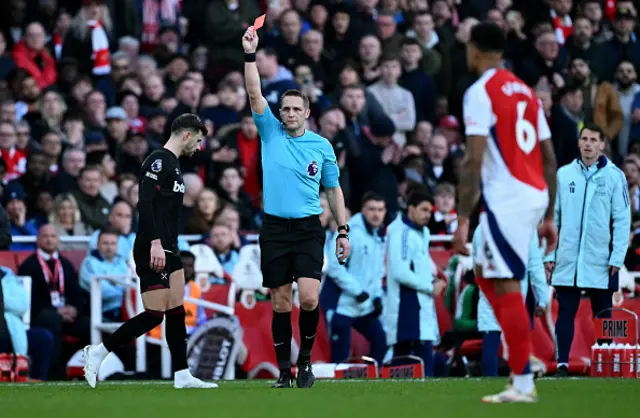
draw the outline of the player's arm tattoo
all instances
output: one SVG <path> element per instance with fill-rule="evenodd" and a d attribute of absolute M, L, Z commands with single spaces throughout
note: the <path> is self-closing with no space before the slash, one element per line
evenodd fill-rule
<path fill-rule="evenodd" d="M 340 186 L 333 188 L 326 188 L 325 190 L 328 202 L 332 213 L 337 225 L 342 225 L 346 224 L 346 213 L 344 197 L 342 190 Z"/>
<path fill-rule="evenodd" d="M 540 142 L 543 162 L 543 172 L 545 180 L 547 184 L 549 197 L 549 204 L 545 215 L 545 219 L 554 219 L 555 202 L 557 186 L 557 163 L 551 139 L 548 139 Z"/>
<path fill-rule="evenodd" d="M 466 147 L 465 154 L 460 169 L 458 192 L 458 198 L 459 200 L 457 212 L 460 217 L 468 218 L 471 214 L 480 196 L 480 183 L 482 160 L 486 145 L 487 136 L 468 136 L 466 143 Z"/>
<path fill-rule="evenodd" d="M 256 62 L 245 62 L 244 67 L 244 72 L 246 88 L 250 103 L 251 109 L 257 114 L 261 114 L 265 111 L 267 104 L 266 100 L 262 95 L 260 78 L 257 67 Z"/>

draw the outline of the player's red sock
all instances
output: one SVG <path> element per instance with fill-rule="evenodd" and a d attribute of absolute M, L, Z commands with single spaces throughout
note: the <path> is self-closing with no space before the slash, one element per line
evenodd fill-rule
<path fill-rule="evenodd" d="M 529 318 L 521 292 L 512 292 L 498 297 L 499 301 L 499 312 L 496 316 L 504 334 L 509 351 L 509 356 L 508 363 L 512 372 L 516 375 L 529 374 L 529 360 L 532 349 L 530 325 Z"/>

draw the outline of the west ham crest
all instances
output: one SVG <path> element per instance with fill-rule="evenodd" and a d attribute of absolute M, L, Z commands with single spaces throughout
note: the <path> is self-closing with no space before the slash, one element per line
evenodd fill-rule
<path fill-rule="evenodd" d="M 160 159 L 156 159 L 151 165 L 151 170 L 156 173 L 160 172 L 162 169 L 162 160 Z"/>
<path fill-rule="evenodd" d="M 307 170 L 308 175 L 312 177 L 316 176 L 319 170 L 318 167 L 318 163 L 315 161 L 313 161 L 308 165 Z"/>

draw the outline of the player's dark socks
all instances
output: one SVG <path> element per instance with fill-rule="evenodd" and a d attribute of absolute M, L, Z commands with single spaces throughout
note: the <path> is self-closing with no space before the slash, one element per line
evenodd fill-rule
<path fill-rule="evenodd" d="M 298 364 L 308 363 L 311 359 L 311 353 L 314 343 L 319 321 L 319 309 L 317 305 L 316 308 L 310 311 L 300 309 L 299 322 L 300 338 L 301 340 L 299 357 L 298 358 Z"/>
<path fill-rule="evenodd" d="M 272 333 L 278 366 L 281 371 L 288 371 L 290 374 L 291 365 L 290 361 L 291 353 L 291 340 L 292 336 L 291 317 L 291 312 L 275 312 L 274 310 L 272 321 Z"/>
<path fill-rule="evenodd" d="M 162 323 L 164 315 L 162 311 L 146 310 L 145 311 L 130 319 L 120 326 L 103 344 L 105 348 L 111 352 L 123 345 L 124 345 L 139 337 Z"/>
<path fill-rule="evenodd" d="M 187 362 L 186 358 L 187 344 L 186 342 L 187 336 L 185 321 L 186 314 L 183 305 L 179 306 L 166 311 L 166 338 L 172 357 L 172 363 L 176 371 L 187 369 Z"/>

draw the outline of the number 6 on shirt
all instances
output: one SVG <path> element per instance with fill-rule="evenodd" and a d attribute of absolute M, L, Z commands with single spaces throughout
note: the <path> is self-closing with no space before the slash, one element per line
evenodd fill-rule
<path fill-rule="evenodd" d="M 525 154 L 530 154 L 536 146 L 537 138 L 536 130 L 531 122 L 524 118 L 527 106 L 527 101 L 519 101 L 517 104 L 517 118 L 515 127 L 516 133 L 516 140 L 518 145 Z"/>

